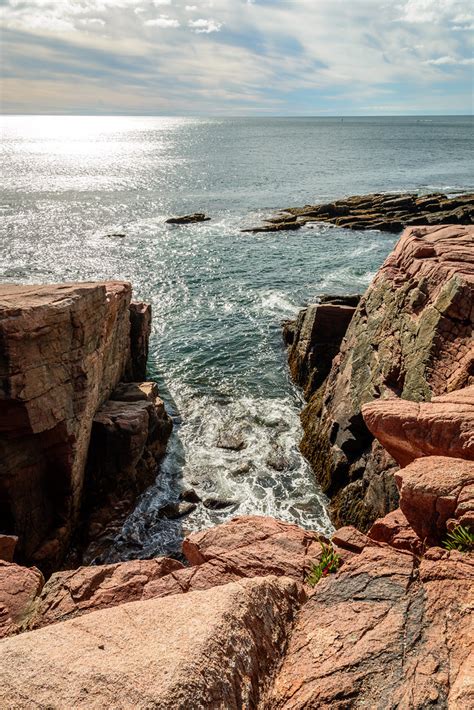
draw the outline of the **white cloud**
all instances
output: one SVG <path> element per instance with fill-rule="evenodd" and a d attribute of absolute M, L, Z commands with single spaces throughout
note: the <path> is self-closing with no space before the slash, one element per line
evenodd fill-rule
<path fill-rule="evenodd" d="M 153 26 L 163 28 L 177 28 L 181 26 L 178 20 L 164 16 L 159 17 L 161 18 L 152 19 L 145 21 L 143 25 L 149 26 Z"/>
<path fill-rule="evenodd" d="M 223 24 L 213 19 L 205 19 L 201 18 L 196 20 L 190 20 L 187 25 L 196 33 L 205 33 L 207 34 L 220 31 Z"/>
<path fill-rule="evenodd" d="M 195 5 L 186 5 L 185 7 L 185 11 L 190 12 L 197 11 L 198 9 L 199 8 Z"/>
<path fill-rule="evenodd" d="M 447 55 L 448 56 L 442 56 L 435 59 L 426 60 L 424 63 L 430 65 L 470 65 L 474 64 L 474 58 L 459 58 L 457 59 L 451 56 Z"/>

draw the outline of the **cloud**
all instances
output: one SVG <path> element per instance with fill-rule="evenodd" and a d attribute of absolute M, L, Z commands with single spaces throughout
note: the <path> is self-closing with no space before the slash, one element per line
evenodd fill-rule
<path fill-rule="evenodd" d="M 9 111 L 95 111 L 100 104 L 104 111 L 188 113 L 259 113 L 263 112 L 319 114 L 362 113 L 389 107 L 430 112 L 470 112 L 472 52 L 468 27 L 474 24 L 473 12 L 469 0 L 263 0 L 196 0 L 194 5 L 181 0 L 4 0 L 2 45 L 6 96 L 2 106 Z"/>
<path fill-rule="evenodd" d="M 474 64 L 474 58 L 465 58 L 461 59 L 450 56 L 442 56 L 435 59 L 430 59 L 425 61 L 424 63 L 430 65 L 470 65 Z"/>
<path fill-rule="evenodd" d="M 205 33 L 207 34 L 220 31 L 223 24 L 213 19 L 202 19 L 192 20 L 188 21 L 188 26 L 196 33 Z"/>
<path fill-rule="evenodd" d="M 178 20 L 164 16 L 160 16 L 159 18 L 146 20 L 144 23 L 145 26 L 151 26 L 163 28 L 176 28 L 180 27 L 180 23 Z"/>

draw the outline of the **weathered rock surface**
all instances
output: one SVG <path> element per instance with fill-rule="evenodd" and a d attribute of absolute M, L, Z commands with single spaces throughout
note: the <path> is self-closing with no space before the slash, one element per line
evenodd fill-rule
<path fill-rule="evenodd" d="M 431 402 L 414 402 L 398 398 L 379 400 L 366 404 L 362 408 L 364 420 L 371 432 L 401 466 L 405 466 L 417 458 L 424 456 L 449 456 L 474 460 L 474 386 L 471 386 L 432 398 Z"/>
<path fill-rule="evenodd" d="M 290 326 L 289 321 L 285 325 L 284 337 L 289 344 L 288 357 L 289 366 L 292 377 L 296 384 L 302 388 L 307 399 L 320 387 L 329 373 L 333 359 L 339 351 L 344 336 L 355 311 L 355 305 L 349 305 L 345 303 L 338 303 L 341 299 L 335 297 L 336 304 L 327 299 L 323 303 L 311 304 L 300 312 L 296 321 Z M 288 332 L 293 333 L 290 339 Z M 349 302 L 354 297 L 348 297 Z"/>
<path fill-rule="evenodd" d="M 206 221 L 210 221 L 210 217 L 208 217 L 203 213 L 195 213 L 187 215 L 181 216 L 168 218 L 164 223 L 171 224 L 185 224 L 196 223 Z"/>
<path fill-rule="evenodd" d="M 469 624 L 470 610 L 473 601 L 474 561 L 470 555 L 433 548 L 418 567 L 413 555 L 388 548 L 365 547 L 361 553 L 350 560 L 334 575 L 330 575 L 318 584 L 314 593 L 299 614 L 281 667 L 261 706 L 267 710 L 300 710 L 311 708 L 338 710 L 351 707 L 392 709 L 437 707 L 458 710 L 472 706 L 473 688 L 469 672 L 470 655 L 474 650 L 474 641 Z"/>
<path fill-rule="evenodd" d="M 44 626 L 105 608 L 109 608 L 132 601 L 139 601 L 150 597 L 149 591 L 155 581 L 178 570 L 185 569 L 181 563 L 172 559 L 164 557 L 148 560 L 133 560 L 110 565 L 81 567 L 77 569 L 54 573 L 42 589 L 41 593 L 35 600 L 28 625 L 30 629 Z"/>
<path fill-rule="evenodd" d="M 0 706 L 21 708 L 156 708 L 174 710 L 194 708 L 222 708 L 227 710 L 256 707 L 284 647 L 296 611 L 302 599 L 301 592 L 294 581 L 284 578 L 266 577 L 262 579 L 244 580 L 207 591 L 125 604 L 4 640 L 0 646 Z"/>
<path fill-rule="evenodd" d="M 415 554 L 419 555 L 423 553 L 424 547 L 422 542 L 407 520 L 400 507 L 375 521 L 368 532 L 368 537 L 374 541 L 387 544 L 396 549 L 411 551 Z"/>
<path fill-rule="evenodd" d="M 405 231 L 393 252 L 386 260 L 355 311 L 338 354 L 334 359 L 328 379 L 311 397 L 301 416 L 305 433 L 300 448 L 310 462 L 323 489 L 332 497 L 331 512 L 335 525 L 352 524 L 366 531 L 375 520 L 398 506 L 398 496 L 392 473 L 397 465 L 373 438 L 364 422 L 361 411 L 363 405 L 376 399 L 397 396 L 416 403 L 469 386 L 474 376 L 474 350 L 472 343 L 474 288 L 474 227 L 412 227 Z"/>
<path fill-rule="evenodd" d="M 130 311 L 131 285 L 123 282 L 107 282 L 38 286 L 0 285 L 0 533 L 17 535 L 17 560 L 36 563 L 47 572 L 57 567 L 64 555 L 79 519 L 84 497 L 84 474 L 92 425 L 97 411 L 127 372 L 134 368 L 142 370 L 146 355 L 147 309 L 142 303 Z M 137 312 L 140 324 L 134 329 L 133 322 Z"/>
<path fill-rule="evenodd" d="M 28 568 L 6 562 L 0 560 L 0 638 L 16 633 L 26 627 L 33 612 L 35 599 L 42 589 L 44 582 L 43 574 L 36 568 Z"/>
<path fill-rule="evenodd" d="M 319 540 L 325 540 L 324 536 L 269 517 L 259 516 L 242 516 L 210 529 L 192 534 L 183 541 L 183 553 L 191 565 L 202 565 L 206 563 L 222 563 L 227 571 L 242 576 L 261 576 L 269 574 L 283 575 L 303 582 L 307 575 L 310 565 L 319 558 L 321 551 Z"/>
<path fill-rule="evenodd" d="M 130 305 L 130 352 L 125 374 L 125 380 L 132 382 L 139 382 L 146 379 L 146 374 L 149 345 L 149 338 L 151 333 L 152 319 L 152 313 L 150 304 L 142 302 L 132 302 Z"/>
<path fill-rule="evenodd" d="M 400 490 L 400 508 L 411 526 L 421 539 L 431 545 L 439 544 L 446 535 L 448 521 L 474 528 L 474 461 L 444 457 L 424 457 L 418 459 L 396 473 L 395 477 Z"/>
<path fill-rule="evenodd" d="M 450 198 L 441 193 L 420 196 L 415 193 L 397 194 L 375 193 L 361 196 L 353 196 L 325 204 L 288 208 L 276 217 L 266 220 L 272 226 L 290 229 L 296 229 L 307 223 L 316 222 L 329 223 L 343 228 L 361 230 L 375 230 L 397 232 L 408 226 L 438 224 L 472 224 L 474 217 L 474 194 L 465 194 Z M 267 225 L 242 231 L 260 232 L 274 231 Z"/>

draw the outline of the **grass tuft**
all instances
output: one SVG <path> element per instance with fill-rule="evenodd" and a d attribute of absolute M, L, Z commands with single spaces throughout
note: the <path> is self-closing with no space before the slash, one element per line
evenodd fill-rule
<path fill-rule="evenodd" d="M 319 562 L 313 564 L 307 577 L 306 581 L 309 585 L 314 587 L 321 579 L 331 573 L 335 573 L 338 569 L 341 563 L 341 559 L 330 544 L 326 545 L 324 543 L 320 542 L 322 549 L 322 554 Z"/>
<path fill-rule="evenodd" d="M 447 536 L 443 543 L 443 547 L 448 550 L 457 550 L 463 552 L 468 552 L 474 550 L 474 533 L 471 532 L 469 528 L 457 525 Z"/>

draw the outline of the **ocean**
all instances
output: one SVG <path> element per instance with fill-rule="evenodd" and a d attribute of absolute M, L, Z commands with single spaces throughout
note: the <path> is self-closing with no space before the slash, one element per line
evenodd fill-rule
<path fill-rule="evenodd" d="M 301 395 L 289 380 L 280 323 L 321 294 L 362 293 L 399 237 L 387 233 L 350 231 L 329 226 L 310 225 L 297 232 L 269 234 L 241 234 L 240 229 L 258 224 L 277 209 L 376 191 L 459 192 L 474 191 L 472 164 L 473 120 L 468 117 L 331 118 L 250 118 L 86 117 L 10 116 L 2 118 L 2 195 L 0 241 L 0 277 L 3 282 L 38 283 L 84 280 L 125 279 L 133 283 L 135 298 L 153 304 L 153 331 L 150 345 L 149 376 L 157 381 L 175 427 L 157 483 L 145 492 L 119 532 L 111 535 L 103 562 L 177 552 L 183 535 L 242 514 L 265 514 L 325 532 L 331 531 L 325 500 L 299 450 Z M 211 510 L 201 505 L 191 514 L 177 521 L 164 521 L 158 512 L 167 501 L 177 501 L 181 488 L 194 488 L 202 498 L 219 498 L 230 503 L 225 509 Z M 212 221 L 186 226 L 165 225 L 168 216 L 204 210 Z M 235 430 L 245 443 L 240 451 L 218 448 L 220 435 Z"/>

